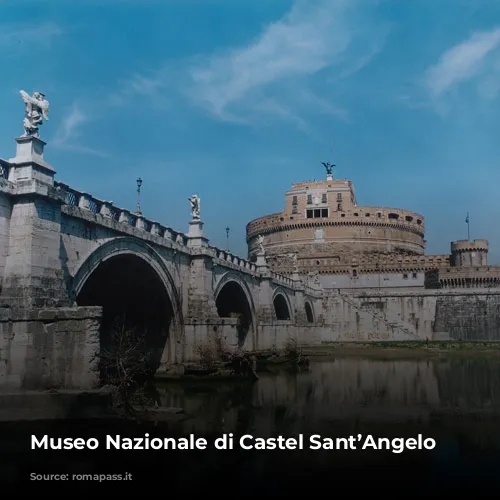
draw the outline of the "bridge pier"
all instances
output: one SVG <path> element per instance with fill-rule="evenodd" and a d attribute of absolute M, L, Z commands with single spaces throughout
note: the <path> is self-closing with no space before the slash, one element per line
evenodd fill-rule
<path fill-rule="evenodd" d="M 70 305 L 61 264 L 61 221 L 60 198 L 54 186 L 54 171 L 43 159 L 44 142 L 34 137 L 22 137 L 17 139 L 17 156 L 10 160 L 9 181 L 15 183 L 18 189 L 10 199 L 10 216 L 8 250 L 5 260 L 1 295 L 0 299 L 3 304 L 19 307 L 65 307 Z"/>
<path fill-rule="evenodd" d="M 54 169 L 43 160 L 44 142 L 35 137 L 16 138 L 17 146 L 16 156 L 7 162 L 2 161 L 2 167 L 8 166 L 8 183 L 3 182 L 0 187 L 0 198 L 2 207 L 0 253 L 1 278 L 0 307 L 0 388 L 14 390 L 30 390 L 56 388 L 92 389 L 100 382 L 95 355 L 99 353 L 99 329 L 102 310 L 98 307 L 75 308 L 71 306 L 64 269 L 65 257 L 61 245 L 61 197 L 54 185 Z"/>
<path fill-rule="evenodd" d="M 184 324 L 184 353 L 185 359 L 198 359 L 197 348 L 211 337 L 211 324 L 216 325 L 218 318 L 214 297 L 212 292 L 213 270 L 213 262 L 206 250 L 208 246 L 208 241 L 203 232 L 203 222 L 199 220 L 191 220 L 188 235 L 188 247 L 196 249 L 196 253 L 192 256 L 189 271 L 189 280 L 187 300 L 187 311 Z"/>
<path fill-rule="evenodd" d="M 260 284 L 258 292 L 258 310 L 257 314 L 258 320 L 258 324 L 256 330 L 256 349 L 262 350 L 277 349 L 276 334 L 276 329 L 274 325 L 276 321 L 276 316 L 273 304 L 272 273 L 263 254 L 257 257 L 257 269 L 260 275 Z"/>

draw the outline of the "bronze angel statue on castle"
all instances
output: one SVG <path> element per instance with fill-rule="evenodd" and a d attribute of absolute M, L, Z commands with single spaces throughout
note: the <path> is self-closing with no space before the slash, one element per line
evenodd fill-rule
<path fill-rule="evenodd" d="M 23 123 L 25 131 L 24 136 L 28 136 L 39 137 L 39 126 L 43 124 L 43 119 L 48 120 L 49 102 L 45 99 L 45 95 L 40 92 L 33 92 L 32 96 L 23 90 L 19 91 L 26 106 L 24 122 Z"/>

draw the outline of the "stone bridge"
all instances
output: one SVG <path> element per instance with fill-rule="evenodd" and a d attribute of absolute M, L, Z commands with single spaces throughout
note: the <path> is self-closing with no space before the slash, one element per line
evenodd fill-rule
<path fill-rule="evenodd" d="M 0 249 L 1 317 L 0 359 L 4 361 L 0 370 L 0 384 L 27 388 L 40 386 L 87 387 L 95 383 L 95 355 L 103 345 L 103 337 L 117 325 L 145 330 L 154 369 L 167 369 L 171 366 L 196 359 L 199 346 L 214 337 L 223 338 L 231 346 L 252 350 L 283 347 L 289 337 L 297 339 L 322 322 L 322 294 L 319 285 L 279 275 L 270 270 L 263 254 L 253 262 L 212 246 L 204 234 L 202 220 L 191 220 L 188 233 L 176 231 L 165 225 L 76 190 L 54 179 L 55 171 L 43 158 L 45 142 L 33 136 L 17 138 L 17 154 L 12 160 L 0 160 Z"/>

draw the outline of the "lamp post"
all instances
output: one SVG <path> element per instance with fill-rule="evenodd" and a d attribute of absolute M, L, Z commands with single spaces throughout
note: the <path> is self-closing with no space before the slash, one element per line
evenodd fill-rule
<path fill-rule="evenodd" d="M 228 226 L 225 228 L 226 234 L 226 249 L 229 253 L 229 235 L 230 229 Z"/>
<path fill-rule="evenodd" d="M 140 199 L 141 187 L 143 182 L 141 178 L 139 177 L 136 182 L 137 182 L 137 198 L 136 215 L 140 216 L 141 214 L 142 216 L 140 205 Z"/>

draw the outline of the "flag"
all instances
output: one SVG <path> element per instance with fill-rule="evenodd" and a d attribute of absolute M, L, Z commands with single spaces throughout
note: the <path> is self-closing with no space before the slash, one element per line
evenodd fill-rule
<path fill-rule="evenodd" d="M 465 221 L 468 225 L 469 221 L 469 214 L 467 214 L 467 216 L 465 220 Z"/>

